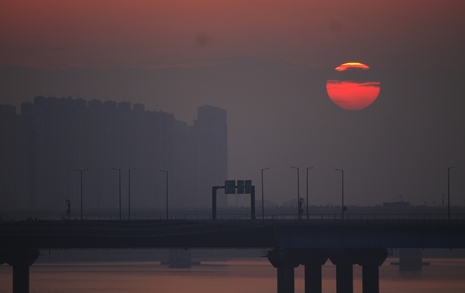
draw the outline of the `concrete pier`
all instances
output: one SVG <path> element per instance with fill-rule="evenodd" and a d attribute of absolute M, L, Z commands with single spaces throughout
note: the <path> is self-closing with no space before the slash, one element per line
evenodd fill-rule
<path fill-rule="evenodd" d="M 384 262 L 387 256 L 387 249 L 357 249 L 358 253 L 354 253 L 358 264 L 362 266 L 362 293 L 379 293 L 379 268 Z"/>
<path fill-rule="evenodd" d="M 328 252 L 324 249 L 306 249 L 299 253 L 299 257 L 300 261 L 304 266 L 305 282 L 305 293 L 322 293 L 322 267 L 328 259 Z"/>
<path fill-rule="evenodd" d="M 169 252 L 169 259 L 168 264 L 169 268 L 190 268 L 192 265 L 192 254 L 190 249 L 170 249 Z"/>
<path fill-rule="evenodd" d="M 6 250 L 0 251 L 0 259 L 1 263 L 7 262 L 6 263 L 13 267 L 13 293 L 29 293 L 29 268 L 35 261 L 39 255 L 39 251 L 36 249 L 19 249 L 17 250 L 14 249 L 10 250 Z"/>
<path fill-rule="evenodd" d="M 414 248 L 403 248 L 399 249 L 399 270 L 402 271 L 421 271 L 422 269 L 423 264 L 422 259 L 422 249 Z"/>
<path fill-rule="evenodd" d="M 336 265 L 336 293 L 353 293 L 353 266 L 356 262 L 353 257 L 353 255 L 350 250 L 344 250 L 332 250 L 330 254 L 330 259 L 333 264 Z"/>
<path fill-rule="evenodd" d="M 294 293 L 295 288 L 294 281 L 294 268 L 298 267 L 299 263 L 296 259 L 292 250 L 288 250 L 274 249 L 268 253 L 268 259 L 273 266 L 277 269 L 277 293 Z"/>
<path fill-rule="evenodd" d="M 353 293 L 353 265 L 356 264 L 362 266 L 362 283 L 363 293 L 379 293 L 379 267 L 385 260 L 387 256 L 387 250 L 382 248 L 371 248 L 367 249 L 289 249 L 285 250 L 281 249 L 275 249 L 268 253 L 268 258 L 272 265 L 277 268 L 278 293 L 294 293 L 294 268 L 300 264 L 305 265 L 305 293 L 322 293 L 322 267 L 329 258 L 336 267 L 336 293 Z"/>

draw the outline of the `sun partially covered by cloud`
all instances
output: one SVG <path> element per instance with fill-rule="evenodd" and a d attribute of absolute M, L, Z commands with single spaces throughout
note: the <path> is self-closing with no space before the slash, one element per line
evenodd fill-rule
<path fill-rule="evenodd" d="M 335 68 L 337 79 L 331 79 L 327 81 L 326 86 L 327 94 L 332 101 L 341 108 L 347 110 L 360 110 L 365 108 L 372 104 L 378 97 L 380 90 L 380 81 L 373 81 L 374 77 L 369 72 L 370 67 L 364 63 L 358 62 L 346 62 Z"/>
<path fill-rule="evenodd" d="M 379 94 L 380 90 L 380 82 L 372 82 L 374 81 L 366 82 L 344 81 L 336 80 L 328 80 L 326 86 L 327 92 L 331 100 L 337 105 L 342 108 L 346 110 L 359 110 L 363 109 L 367 107 L 375 101 Z"/>

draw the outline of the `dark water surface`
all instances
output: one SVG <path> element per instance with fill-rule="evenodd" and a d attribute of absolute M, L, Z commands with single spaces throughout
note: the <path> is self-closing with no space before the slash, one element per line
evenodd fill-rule
<path fill-rule="evenodd" d="M 197 293 L 210 292 L 233 293 L 277 293 L 276 282 L 276 271 L 266 259 L 242 259 L 233 260 L 203 261 L 201 266 L 195 266 L 189 269 L 171 269 L 157 262 L 80 263 L 50 264 L 36 264 L 31 267 L 30 274 L 30 293 L 60 293 L 65 292 L 72 293 L 77 292 L 100 293 L 114 292 L 123 293 L 135 292 L 142 293 L 148 292 L 169 293 Z M 380 269 L 380 292 L 385 293 L 409 292 L 436 293 L 465 293 L 465 259 L 423 259 L 430 262 L 431 266 L 425 266 L 421 272 L 399 272 L 397 266 L 391 266 L 390 263 L 398 260 L 389 258 Z M 323 267 L 323 293 L 336 293 L 335 274 L 335 267 L 328 261 Z M 12 293 L 12 268 L 3 264 L 0 268 L 0 293 Z M 304 270 L 302 265 L 295 270 L 295 292 L 304 292 Z M 354 292 L 361 292 L 361 267 L 354 265 Z"/>

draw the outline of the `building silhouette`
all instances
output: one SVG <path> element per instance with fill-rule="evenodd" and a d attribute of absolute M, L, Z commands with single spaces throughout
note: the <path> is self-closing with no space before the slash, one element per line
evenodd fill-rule
<path fill-rule="evenodd" d="M 221 185 L 225 182 L 223 178 L 227 178 L 227 150 L 227 134 L 226 111 L 219 108 L 206 105 L 198 108 L 198 118 L 189 129 L 189 135 L 190 155 L 192 167 L 190 173 L 199 174 L 193 184 L 195 190 L 198 195 L 196 205 L 199 206 L 206 206 L 211 205 L 211 187 L 214 185 Z M 221 195 L 218 199 L 218 206 L 227 206 L 227 198 Z M 218 182 L 215 184 L 211 183 Z"/>
<path fill-rule="evenodd" d="M 16 113 L 16 109 L 14 106 L 6 105 L 0 105 L 0 207 L 4 207 L 13 206 L 21 193 L 21 175 L 20 138 L 20 117 Z"/>
<path fill-rule="evenodd" d="M 15 106 L 0 105 L 1 120 L 0 129 L 0 145 L 2 152 L 0 201 L 2 210 L 16 210 L 21 209 L 50 211 L 63 210 L 67 199 L 71 199 L 72 207 L 80 206 L 80 174 L 74 169 L 90 169 L 83 173 L 83 210 L 90 213 L 114 212 L 119 209 L 119 172 L 112 169 L 121 169 L 122 210 L 125 215 L 128 208 L 129 168 L 138 168 L 131 172 L 131 209 L 162 213 L 166 204 L 166 173 L 159 170 L 169 171 L 169 207 L 208 207 L 211 203 L 211 186 L 222 184 L 227 177 L 227 133 L 226 110 L 206 105 L 198 108 L 198 117 L 192 126 L 175 118 L 173 114 L 160 111 L 149 111 L 141 104 L 122 102 L 61 98 L 37 96 L 32 103 L 22 103 L 21 114 L 17 116 Z"/>

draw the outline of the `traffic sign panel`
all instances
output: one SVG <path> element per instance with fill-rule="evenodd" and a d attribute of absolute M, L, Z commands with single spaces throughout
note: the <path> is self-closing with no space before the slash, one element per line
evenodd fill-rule
<path fill-rule="evenodd" d="M 235 180 L 226 180 L 225 183 L 225 194 L 235 194 L 236 192 L 236 184 Z"/>
<path fill-rule="evenodd" d="M 237 180 L 237 193 L 239 194 L 243 194 L 245 193 L 244 190 L 245 192 L 244 187 L 245 183 L 244 180 Z"/>
<path fill-rule="evenodd" d="M 245 193 L 247 194 L 251 194 L 252 192 L 252 180 L 245 180 L 245 184 L 244 189 L 245 187 Z"/>

